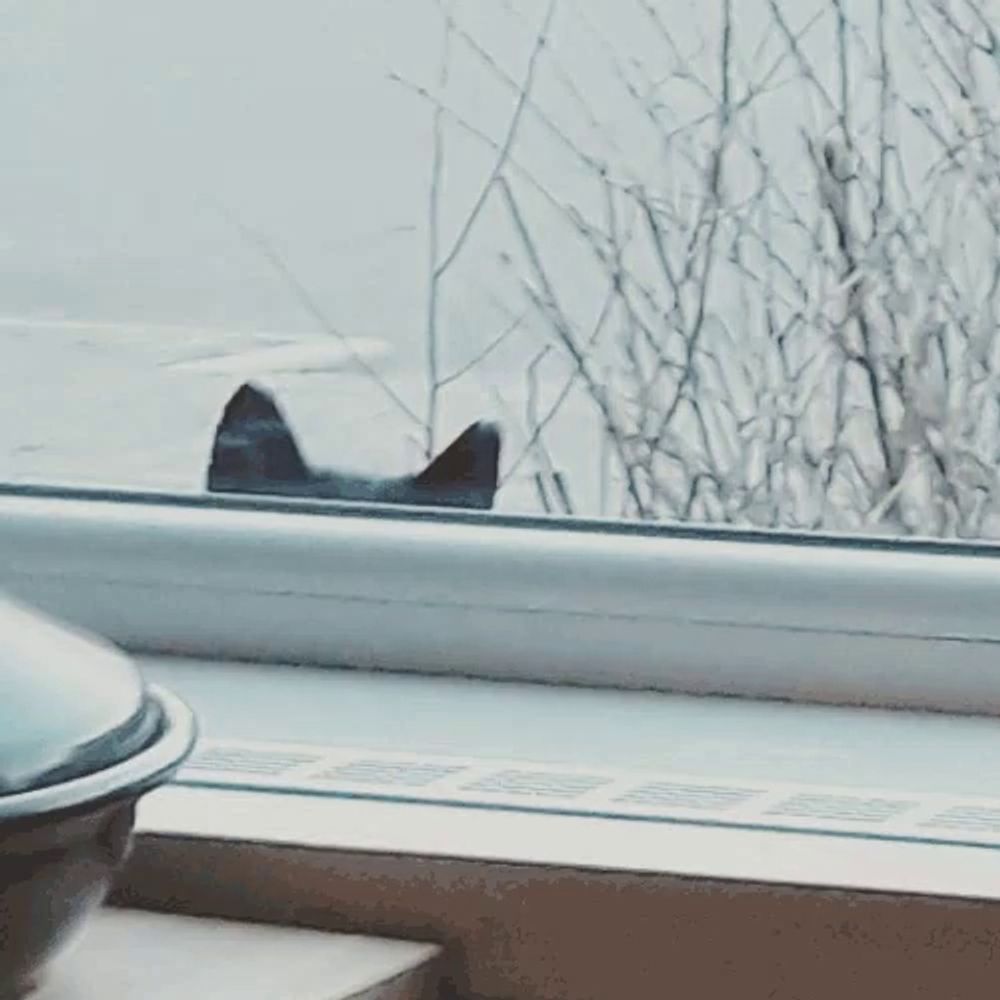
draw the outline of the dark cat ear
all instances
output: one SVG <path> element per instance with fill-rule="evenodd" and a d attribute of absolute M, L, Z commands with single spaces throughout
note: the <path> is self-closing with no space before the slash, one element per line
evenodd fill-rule
<path fill-rule="evenodd" d="M 309 477 L 309 471 L 289 427 L 271 395 L 250 383 L 243 383 L 227 402 L 217 426 L 207 480 L 208 490 L 237 490 L 243 485 L 302 481 Z"/>
<path fill-rule="evenodd" d="M 415 485 L 430 492 L 461 492 L 468 495 L 470 506 L 490 508 L 497 490 L 500 446 L 500 430 L 494 423 L 481 421 L 471 425 L 428 465 L 414 480 Z"/>

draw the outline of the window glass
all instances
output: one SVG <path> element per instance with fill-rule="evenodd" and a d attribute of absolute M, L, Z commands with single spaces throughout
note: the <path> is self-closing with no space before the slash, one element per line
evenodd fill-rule
<path fill-rule="evenodd" d="M 1 480 L 165 490 L 273 493 L 524 512 L 903 535 L 998 536 L 1000 225 L 998 5 L 992 0 L 395 0 L 175 0 L 159 2 L 35 0 L 4 5 L 0 83 L 0 232 Z"/>

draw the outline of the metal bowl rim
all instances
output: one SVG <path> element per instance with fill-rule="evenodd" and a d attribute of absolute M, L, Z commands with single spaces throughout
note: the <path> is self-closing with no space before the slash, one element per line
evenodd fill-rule
<path fill-rule="evenodd" d="M 6 822 L 42 818 L 51 813 L 100 805 L 112 799 L 138 797 L 169 779 L 191 752 L 197 737 L 197 726 L 194 713 L 180 698 L 159 685 L 148 684 L 147 697 L 158 704 L 163 714 L 164 726 L 158 738 L 136 753 L 108 767 L 56 784 L 0 797 L 0 827 Z"/>

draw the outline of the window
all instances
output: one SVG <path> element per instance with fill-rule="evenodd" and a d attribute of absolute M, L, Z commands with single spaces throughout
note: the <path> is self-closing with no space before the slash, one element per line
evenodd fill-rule
<path fill-rule="evenodd" d="M 106 0 L 85 12 L 67 2 L 15 6 L 5 17 L 3 292 L 4 407 L 4 585 L 138 648 L 223 655 L 783 696 L 889 700 L 961 708 L 993 704 L 988 652 L 995 641 L 996 314 L 992 8 L 933 0 L 808 5 L 662 2 L 348 3 L 180 2 L 151 8 Z"/>
<path fill-rule="evenodd" d="M 111 0 L 84 11 L 65 1 L 17 5 L 5 15 L 2 263 L 6 481 L 202 492 L 216 424 L 235 389 L 248 380 L 270 395 L 288 422 L 307 465 L 388 477 L 421 469 L 474 421 L 495 421 L 502 441 L 498 491 L 492 495 L 493 432 L 479 428 L 459 454 L 414 488 L 349 476 L 309 482 L 292 457 L 247 451 L 248 411 L 234 417 L 216 485 L 225 489 L 304 489 L 346 499 L 470 506 L 517 512 L 904 536 L 995 538 L 997 453 L 994 121 L 993 7 L 954 2 L 782 4 L 656 2 L 348 3 L 181 2 L 152 8 Z"/>

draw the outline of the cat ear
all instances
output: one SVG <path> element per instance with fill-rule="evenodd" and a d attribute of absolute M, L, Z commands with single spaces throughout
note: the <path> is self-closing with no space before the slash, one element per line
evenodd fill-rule
<path fill-rule="evenodd" d="M 275 482 L 299 482 L 309 477 L 309 471 L 287 422 L 270 394 L 251 383 L 243 383 L 230 398 L 217 425 L 207 479 L 208 490 L 238 490 L 243 484 Z"/>
<path fill-rule="evenodd" d="M 469 494 L 470 506 L 488 508 L 492 506 L 498 483 L 500 440 L 500 429 L 491 422 L 479 421 L 469 426 L 414 479 L 415 486 L 430 491 L 461 491 Z"/>

